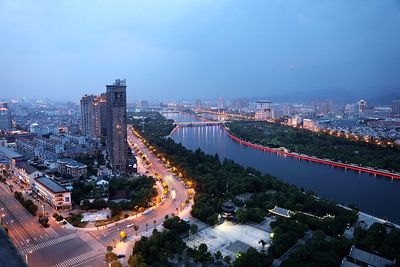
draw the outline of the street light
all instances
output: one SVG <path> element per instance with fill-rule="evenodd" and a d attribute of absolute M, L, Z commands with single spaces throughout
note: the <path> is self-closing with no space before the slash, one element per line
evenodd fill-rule
<path fill-rule="evenodd" d="M 0 219 L 0 225 L 3 225 L 3 217 L 5 217 L 5 214 L 1 214 Z"/>
<path fill-rule="evenodd" d="M 26 265 L 29 266 L 28 261 L 28 255 L 32 253 L 34 251 L 30 251 L 24 255 L 26 256 L 25 257 Z"/>

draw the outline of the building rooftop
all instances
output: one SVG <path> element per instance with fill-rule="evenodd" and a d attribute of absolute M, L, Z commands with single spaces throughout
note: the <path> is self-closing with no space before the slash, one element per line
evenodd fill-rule
<path fill-rule="evenodd" d="M 349 261 L 347 259 L 343 259 L 341 265 L 341 267 L 359 267 L 361 266 L 357 264 Z"/>
<path fill-rule="evenodd" d="M 22 162 L 17 162 L 17 167 L 21 169 L 24 169 L 27 174 L 29 175 L 37 171 L 40 171 L 34 167 L 26 162 L 27 161 L 20 161 Z"/>
<path fill-rule="evenodd" d="M 68 192 L 70 191 L 56 182 L 48 178 L 44 177 L 39 177 L 41 178 L 37 178 L 35 181 L 45 187 L 53 193 L 59 193 Z"/>
<path fill-rule="evenodd" d="M 291 211 L 277 206 L 276 205 L 273 209 L 269 209 L 269 212 L 274 214 L 280 216 L 287 218 L 290 218 L 291 216 Z"/>
<path fill-rule="evenodd" d="M 76 168 L 85 168 L 88 166 L 84 164 L 79 162 L 72 159 L 66 158 L 62 159 L 60 159 L 56 162 L 66 164 L 69 166 L 67 167 Z"/>
<path fill-rule="evenodd" d="M 371 266 L 380 267 L 385 267 L 386 265 L 390 265 L 394 264 L 394 261 L 384 258 L 368 252 L 358 249 L 354 246 L 353 245 L 348 256 L 354 259 L 367 264 Z"/>
<path fill-rule="evenodd" d="M 23 155 L 12 149 L 5 147 L 0 146 L 0 155 L 2 154 L 9 159 L 19 158 L 23 157 Z"/>

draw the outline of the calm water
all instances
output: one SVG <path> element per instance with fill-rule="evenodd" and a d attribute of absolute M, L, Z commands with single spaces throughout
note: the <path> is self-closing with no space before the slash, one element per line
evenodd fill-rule
<path fill-rule="evenodd" d="M 312 190 L 322 197 L 333 199 L 339 203 L 346 204 L 352 203 L 356 205 L 363 211 L 382 218 L 386 218 L 396 223 L 400 223 L 400 212 L 398 206 L 400 203 L 400 181 L 356 172 L 308 162 L 258 150 L 239 144 L 228 137 L 224 130 L 217 126 L 205 126 L 201 127 L 191 127 L 181 128 L 174 132 L 172 137 L 174 141 L 183 145 L 187 148 L 194 150 L 200 147 L 205 152 L 209 154 L 219 154 L 220 159 L 229 158 L 246 167 L 252 167 L 266 174 L 270 174 L 286 182 L 302 187 L 306 190 Z M 168 114 L 164 116 L 179 122 L 195 121 L 191 116 L 180 114 Z"/>

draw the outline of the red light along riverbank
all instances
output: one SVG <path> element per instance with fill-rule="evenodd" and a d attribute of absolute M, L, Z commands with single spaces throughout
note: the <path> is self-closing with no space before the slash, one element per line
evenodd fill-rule
<path fill-rule="evenodd" d="M 375 169 L 368 167 L 364 167 L 358 166 L 354 164 L 348 164 L 314 157 L 303 154 L 295 153 L 263 146 L 254 144 L 250 142 L 242 140 L 235 136 L 231 134 L 227 128 L 222 125 L 220 125 L 230 138 L 235 141 L 241 144 L 260 150 L 294 158 L 311 162 L 328 165 L 345 169 L 347 169 L 379 176 L 386 177 L 392 179 L 400 179 L 400 173 L 393 173 L 389 171 L 385 170 Z M 197 115 L 192 114 L 184 112 L 186 114 L 202 121 L 211 121 Z M 172 131 L 170 135 L 171 136 L 180 126 L 176 126 Z"/>
<path fill-rule="evenodd" d="M 229 137 L 235 141 L 241 144 L 260 150 L 268 152 L 276 153 L 282 155 L 317 163 L 328 165 L 345 169 L 348 169 L 380 176 L 387 177 L 393 179 L 400 179 L 400 173 L 392 173 L 388 171 L 384 170 L 377 170 L 370 168 L 366 167 L 362 167 L 350 164 L 335 162 L 330 160 L 322 159 L 292 152 L 287 152 L 282 150 L 276 149 L 254 144 L 247 141 L 242 140 L 235 136 L 231 134 L 227 128 L 223 126 L 221 126 L 226 132 Z"/>

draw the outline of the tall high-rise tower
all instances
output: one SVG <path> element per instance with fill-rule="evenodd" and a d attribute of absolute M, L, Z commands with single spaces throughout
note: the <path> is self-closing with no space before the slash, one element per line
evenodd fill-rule
<path fill-rule="evenodd" d="M 106 121 L 107 107 L 107 98 L 105 93 L 103 93 L 98 97 L 100 116 L 100 132 L 102 137 L 105 137 L 107 134 L 107 125 Z"/>
<path fill-rule="evenodd" d="M 126 80 L 116 79 L 113 85 L 106 85 L 106 94 L 107 102 L 106 106 L 107 144 L 107 151 L 112 167 L 114 174 L 121 174 L 126 172 L 127 162 L 127 128 L 126 107 L 127 109 L 126 100 Z"/>
<path fill-rule="evenodd" d="M 392 114 L 396 115 L 400 115 L 400 99 L 396 100 L 393 100 L 392 103 Z"/>
<path fill-rule="evenodd" d="M 100 98 L 95 95 L 84 95 L 81 99 L 80 103 L 81 105 L 81 128 L 83 135 L 90 137 L 101 137 L 101 125 L 100 102 Z"/>
<path fill-rule="evenodd" d="M 0 103 L 0 130 L 10 130 L 12 127 L 12 123 L 11 116 L 10 112 L 8 108 L 8 104 L 6 103 Z"/>

